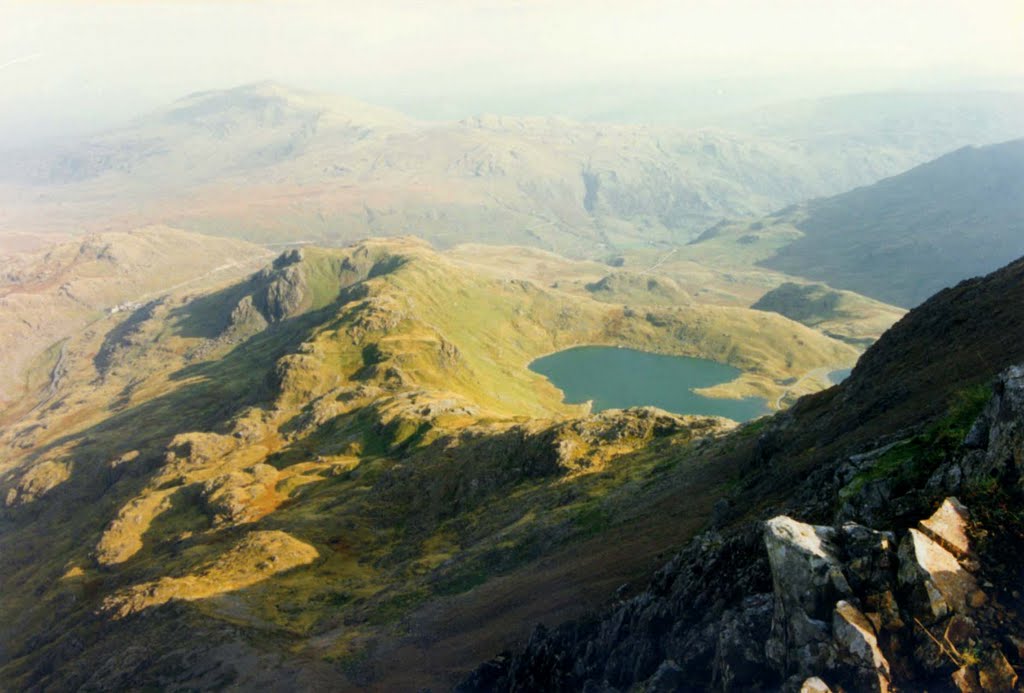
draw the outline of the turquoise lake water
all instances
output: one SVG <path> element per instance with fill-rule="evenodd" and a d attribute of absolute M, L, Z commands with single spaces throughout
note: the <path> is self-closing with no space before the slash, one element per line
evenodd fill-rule
<path fill-rule="evenodd" d="M 529 364 L 531 370 L 544 376 L 564 392 L 566 403 L 581 403 L 592 399 L 593 411 L 636 406 L 655 406 L 678 414 L 717 415 L 740 421 L 746 421 L 768 413 L 767 402 L 759 397 L 740 400 L 709 398 L 694 393 L 691 389 L 707 387 L 731 381 L 741 373 L 736 368 L 705 359 L 657 354 L 630 349 L 598 346 L 585 346 L 573 348 L 540 358 Z"/>

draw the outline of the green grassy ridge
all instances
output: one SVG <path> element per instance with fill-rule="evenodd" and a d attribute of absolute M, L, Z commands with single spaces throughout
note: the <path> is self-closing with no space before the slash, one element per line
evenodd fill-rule
<path fill-rule="evenodd" d="M 55 407 L 33 415 L 48 426 L 33 447 L 18 453 L 25 463 L 51 456 L 75 460 L 70 479 L 34 505 L 5 511 L 0 550 L 18 556 L 17 570 L 2 569 L 20 585 L 49 585 L 41 596 L 18 588 L 0 596 L 2 609 L 18 614 L 10 633 L 92 625 L 99 600 L 164 577 L 188 581 L 254 529 L 280 530 L 317 549 L 318 560 L 238 591 L 242 606 L 226 611 L 214 597 L 193 607 L 224 621 L 268 624 L 299 640 L 353 618 L 363 633 L 387 626 L 425 598 L 460 594 L 479 585 L 485 565 L 503 573 L 568 542 L 598 536 L 635 511 L 633 500 L 653 492 L 688 454 L 685 430 L 668 446 L 628 435 L 611 445 L 582 438 L 569 424 L 581 410 L 562 404 L 559 391 L 525 367 L 536 355 L 579 343 L 621 343 L 656 350 L 713 355 L 725 349 L 751 361 L 771 352 L 776 334 L 807 343 L 799 367 L 854 352 L 780 317 L 740 310 L 694 309 L 628 315 L 623 308 L 546 290 L 532 283 L 498 280 L 458 268 L 420 244 L 392 241 L 335 250 L 304 249 L 300 261 L 264 272 L 244 283 L 192 301 L 173 297 L 146 319 L 128 358 L 98 382 L 89 357 L 104 340 L 101 333 L 72 340 L 78 365 Z M 240 471 L 267 461 L 279 474 L 266 502 L 274 506 L 252 524 L 217 526 L 203 498 L 204 484 L 227 472 Z M 292 308 L 241 341 L 221 340 L 226 326 L 215 319 L 282 279 L 300 293 L 285 303 Z M 95 549 L 107 535 L 122 508 L 168 494 L 141 526 L 140 547 L 115 564 L 96 565 Z M 543 448 L 567 442 L 581 451 L 603 450 L 596 461 L 536 474 L 529 471 L 533 454 L 502 441 L 518 425 Z M 759 341 L 742 350 L 727 332 L 749 316 L 781 333 L 762 330 Z M 51 608 L 86 582 L 91 587 L 71 613 Z M 138 460 L 114 472 L 108 461 L 138 450 Z M 322 654 L 332 656 L 352 650 L 347 635 Z M 11 635 L 20 653 L 27 641 Z"/>

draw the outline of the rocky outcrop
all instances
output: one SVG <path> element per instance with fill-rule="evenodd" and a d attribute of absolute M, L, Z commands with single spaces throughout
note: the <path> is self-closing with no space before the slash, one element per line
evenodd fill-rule
<path fill-rule="evenodd" d="M 496 492 L 528 479 L 538 480 L 601 470 L 617 456 L 643 447 L 655 439 L 685 433 L 693 440 L 719 435 L 735 427 L 735 422 L 715 417 L 678 416 L 653 407 L 639 407 L 622 410 L 607 410 L 594 415 L 555 423 L 536 421 L 503 427 L 473 426 L 440 437 L 432 444 L 416 452 L 408 465 L 397 466 L 387 472 L 373 490 L 392 505 L 411 509 L 419 517 L 447 517 L 478 506 Z M 382 414 L 376 430 L 390 444 L 397 440 L 394 428 L 403 422 L 412 422 L 414 432 L 430 426 L 430 417 L 412 415 L 428 404 L 424 402 L 390 421 Z M 374 404 L 374 410 L 388 406 L 389 399 Z M 456 400 L 454 412 L 460 412 L 465 404 Z"/>
<path fill-rule="evenodd" d="M 598 619 L 536 631 L 522 652 L 508 653 L 477 670 L 461 685 L 460 691 L 571 690 L 746 690 L 754 688 L 799 691 L 955 689 L 967 693 L 1017 690 L 1017 669 L 1024 665 L 1019 579 L 1021 564 L 1016 536 L 1024 530 L 1013 509 L 1001 510 L 990 497 L 996 481 L 1004 503 L 1019 505 L 1023 497 L 1019 483 L 1024 439 L 1024 369 L 1014 367 L 998 376 L 993 395 L 957 452 L 939 460 L 924 488 L 890 489 L 889 504 L 914 496 L 905 508 L 931 506 L 909 525 L 892 524 L 882 530 L 851 522 L 812 525 L 793 518 L 801 512 L 820 512 L 821 495 L 849 485 L 852 474 L 862 474 L 908 441 L 899 439 L 861 455 L 845 456 L 823 474 L 810 477 L 793 497 L 809 499 L 805 507 L 760 523 L 744 523 L 700 535 L 658 573 L 648 588 L 631 600 L 614 605 Z M 966 492 L 982 513 L 975 513 L 956 497 L 938 494 Z M 996 531 L 1012 531 L 1001 550 Z M 843 502 L 835 503 L 837 517 L 843 516 Z M 815 489 L 821 478 L 833 481 Z"/>
<path fill-rule="evenodd" d="M 22 474 L 8 487 L 3 501 L 7 507 L 29 504 L 44 496 L 69 479 L 71 472 L 71 464 L 67 462 L 47 460 L 34 465 Z"/>
<path fill-rule="evenodd" d="M 93 359 L 94 365 L 100 375 L 104 377 L 116 363 L 124 360 L 133 347 L 136 347 L 144 341 L 147 322 L 152 320 L 166 300 L 161 298 L 149 302 L 142 306 L 134 308 L 129 316 L 108 332 L 99 350 Z"/>
<path fill-rule="evenodd" d="M 838 598 L 852 597 L 852 591 L 843 573 L 836 543 L 836 531 L 828 527 L 814 527 L 781 515 L 766 524 L 765 541 L 772 573 L 775 598 L 775 612 L 766 649 L 770 661 L 779 670 L 787 673 L 795 667 L 812 668 L 814 663 L 824 664 L 829 656 L 827 649 L 830 636 L 828 622 L 832 608 Z"/>
<path fill-rule="evenodd" d="M 1024 364 L 1010 368 L 1000 374 L 994 385 L 995 394 L 965 439 L 965 446 L 975 451 L 965 459 L 961 469 L 966 480 L 982 480 L 995 477 L 1012 477 L 1020 487 L 1024 488 Z"/>
<path fill-rule="evenodd" d="M 622 691 L 640 683 L 686 681 L 679 690 L 728 689 L 739 690 L 776 688 L 780 677 L 767 661 L 764 643 L 774 618 L 771 574 L 760 530 L 753 526 L 724 535 L 711 531 L 695 539 L 656 574 L 648 588 L 634 598 L 616 603 L 601 619 L 566 624 L 553 629 L 537 628 L 524 650 L 494 659 L 473 673 L 457 690 L 464 691 L 585 690 Z"/>
<path fill-rule="evenodd" d="M 1000 622 L 1005 616 L 994 611 L 978 587 L 977 577 L 938 542 L 955 542 L 967 536 L 967 523 L 955 521 L 966 510 L 954 499 L 947 499 L 935 514 L 904 535 L 897 552 L 895 535 L 849 523 L 838 527 L 809 525 L 781 515 L 764 524 L 763 543 L 773 587 L 772 593 L 749 596 L 711 618 L 682 621 L 686 603 L 705 604 L 710 592 L 692 591 L 697 585 L 688 581 L 665 590 L 675 572 L 702 568 L 684 564 L 683 555 L 711 559 L 710 570 L 723 558 L 712 547 L 721 539 L 705 536 L 703 550 L 688 550 L 663 570 L 650 589 L 611 611 L 601 623 L 537 630 L 522 653 L 491 662 L 468 679 L 460 690 L 532 690 L 552 687 L 568 690 L 626 690 L 639 683 L 647 690 L 743 690 L 756 686 L 780 687 L 787 691 L 849 690 L 886 692 L 906 687 L 908 681 L 945 681 L 964 690 L 1007 691 L 1017 683 L 996 630 L 978 624 Z"/>
<path fill-rule="evenodd" d="M 910 529 L 900 546 L 900 582 L 903 587 L 910 589 L 917 603 L 916 612 L 928 622 L 936 621 L 955 613 L 967 613 L 969 604 L 984 603 L 984 593 L 980 592 L 973 576 L 961 566 L 954 555 L 924 533 L 916 529 Z"/>
<path fill-rule="evenodd" d="M 274 485 L 278 477 L 278 470 L 269 465 L 260 463 L 248 469 L 230 472 L 211 479 L 202 485 L 201 496 L 208 514 L 212 517 L 214 526 L 239 524 L 253 521 L 266 514 L 268 510 L 276 505 L 274 489 Z"/>
<path fill-rule="evenodd" d="M 133 586 L 106 598 L 100 608 L 114 619 L 119 619 L 174 600 L 190 601 L 207 598 L 253 585 L 271 576 L 312 562 L 320 556 L 316 548 L 282 531 L 252 531 L 210 564 L 198 567 L 194 573 L 183 577 L 163 577 L 158 580 Z"/>
<path fill-rule="evenodd" d="M 787 282 L 768 292 L 750 307 L 756 310 L 775 312 L 805 324 L 812 325 L 838 317 L 845 317 L 839 308 L 844 295 L 823 284 L 811 284 L 803 285 Z"/>
<path fill-rule="evenodd" d="M 857 604 L 885 604 L 884 595 L 892 595 L 893 540 L 891 535 L 849 523 L 840 527 L 811 526 L 781 515 L 766 523 L 765 541 L 773 576 L 775 611 L 771 632 L 765 646 L 771 666 L 786 678 L 786 687 L 796 690 L 811 676 L 828 673 L 822 678 L 856 686 L 861 690 L 888 691 L 891 672 L 889 663 L 879 646 L 878 628 L 883 624 L 882 613 L 864 614 Z"/>
<path fill-rule="evenodd" d="M 693 303 L 692 297 L 672 279 L 632 272 L 622 271 L 603 276 L 600 280 L 586 284 L 585 288 L 595 299 L 608 302 L 648 304 L 655 303 L 673 305 L 689 305 Z"/>

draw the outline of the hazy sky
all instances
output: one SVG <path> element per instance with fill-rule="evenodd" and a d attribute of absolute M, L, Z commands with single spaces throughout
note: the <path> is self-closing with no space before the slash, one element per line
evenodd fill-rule
<path fill-rule="evenodd" d="M 593 97 L 628 85 L 692 84 L 712 95 L 730 90 L 776 92 L 780 99 L 798 95 L 908 86 L 1015 85 L 1024 77 L 1024 0 L 504 0 L 265 2 L 180 0 L 176 2 L 0 0 L 0 138 L 7 140 L 107 123 L 151 109 L 189 92 L 269 79 L 312 89 L 336 91 L 430 115 L 464 115 L 497 105 L 520 111 L 558 109 L 558 94 L 576 95 L 588 89 Z"/>

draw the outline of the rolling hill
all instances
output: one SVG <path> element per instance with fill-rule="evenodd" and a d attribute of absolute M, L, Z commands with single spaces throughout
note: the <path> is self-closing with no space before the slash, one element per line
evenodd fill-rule
<path fill-rule="evenodd" d="M 289 250 L 247 279 L 202 292 L 174 290 L 155 303 L 107 316 L 66 342 L 64 378 L 3 411 L 0 530 L 3 581 L 0 679 L 11 688 L 266 687 L 398 690 L 451 686 L 492 654 L 519 641 L 520 652 L 487 664 L 467 685 L 514 680 L 544 688 L 596 676 L 625 686 L 651 678 L 667 656 L 697 681 L 711 680 L 720 617 L 736 612 L 751 620 L 738 640 L 758 643 L 773 581 L 758 538 L 761 518 L 784 511 L 817 523 L 847 516 L 901 533 L 954 487 L 950 464 L 963 465 L 963 497 L 993 541 L 978 548 L 992 600 L 1016 599 L 1003 544 L 1024 529 L 1014 515 L 1001 515 L 985 474 L 1004 474 L 1004 493 L 1017 494 L 1014 459 L 999 456 L 1018 414 L 989 414 L 993 466 L 959 444 L 984 405 L 994 412 L 987 381 L 1024 357 L 1015 310 L 1023 286 L 1021 263 L 939 294 L 904 318 L 864 354 L 846 383 L 800 400 L 790 411 L 742 426 L 715 418 L 683 417 L 648 408 L 587 414 L 526 366 L 535 356 L 578 343 L 611 343 L 722 359 L 745 371 L 731 392 L 769 391 L 801 371 L 853 360 L 854 349 L 777 314 L 739 308 L 656 305 L 640 311 L 477 269 L 408 239 L 366 242 L 346 248 Z M 1017 617 L 995 600 L 977 607 L 979 648 L 1001 648 L 999 621 Z M 951 666 L 902 645 L 926 669 L 899 670 L 903 681 L 935 683 L 950 675 Z M 779 682 L 780 673 L 754 651 L 728 660 L 744 666 L 741 681 Z M 900 643 L 928 641 L 891 618 L 924 614 L 901 590 L 895 612 L 884 613 Z M 855 675 L 808 658 L 791 664 L 829 677 Z M 855 584 L 860 594 L 889 578 L 872 573 Z M 604 630 L 601 607 L 629 629 Z M 799 589 L 798 573 L 786 573 L 776 589 Z M 550 634 L 532 625 L 581 619 Z M 1015 381 L 1005 381 L 996 397 L 1015 397 Z M 671 653 L 679 645 L 701 655 L 689 661 Z M 666 551 L 686 548 L 665 567 Z M 941 634 L 944 615 L 927 625 Z M 577 645 L 601 656 L 576 656 Z M 663 639 L 668 627 L 685 640 Z"/>
<path fill-rule="evenodd" d="M 812 327 L 832 336 L 866 346 L 871 344 L 903 315 L 902 311 L 848 291 L 836 291 L 822 284 L 801 284 L 786 282 L 767 293 L 750 307 L 754 309 L 775 312 Z"/>
<path fill-rule="evenodd" d="M 955 146 L 1012 136 L 1023 122 L 1016 95 L 988 94 L 966 107 L 959 96 L 887 95 L 802 104 L 707 130 L 482 116 L 457 122 L 420 122 L 383 108 L 263 83 L 190 96 L 117 130 L 0 157 L 0 533 L 0 688 L 16 690 L 206 689 L 333 690 L 515 690 L 799 687 L 813 674 L 843 689 L 949 687 L 951 679 L 998 691 L 1022 667 L 1020 573 L 1024 334 L 1024 260 L 941 291 L 909 312 L 887 302 L 914 306 L 928 291 L 992 269 L 1023 252 L 1024 140 L 957 151 L 877 183 Z M 745 424 L 642 407 L 592 413 L 528 367 L 536 358 L 578 345 L 603 345 L 711 359 L 739 369 L 735 380 L 700 391 L 711 398 L 763 397 L 774 414 Z M 964 501 L 972 521 L 950 541 L 927 517 Z M 956 556 L 925 554 L 918 534 Z M 853 367 L 850 379 L 833 388 L 828 372 Z"/>

